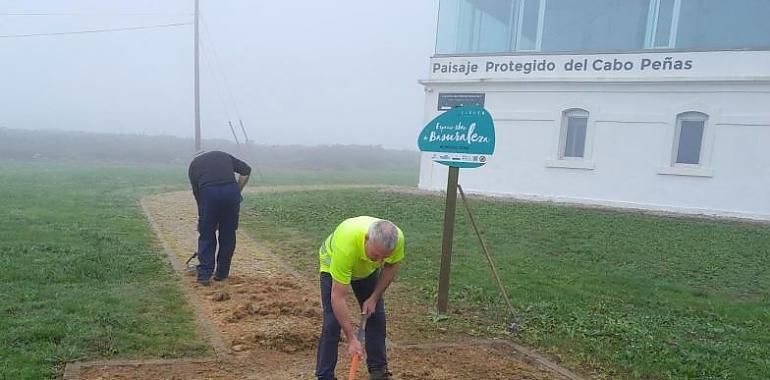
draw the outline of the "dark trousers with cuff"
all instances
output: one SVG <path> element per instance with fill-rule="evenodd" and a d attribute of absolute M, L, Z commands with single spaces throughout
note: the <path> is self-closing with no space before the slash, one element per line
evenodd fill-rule
<path fill-rule="evenodd" d="M 209 186 L 199 189 L 198 200 L 198 229 L 199 233 L 198 246 L 199 265 L 197 267 L 197 280 L 202 281 L 209 280 L 214 273 L 216 261 L 216 277 L 221 279 L 228 278 L 232 257 L 236 244 L 236 231 L 238 226 L 241 196 L 239 186 L 235 183 Z M 220 246 L 217 254 L 217 244 Z"/>
<path fill-rule="evenodd" d="M 323 308 L 323 326 L 317 353 L 316 375 L 318 379 L 330 380 L 334 378 L 334 373 L 338 358 L 338 349 L 341 328 L 333 312 L 331 301 L 332 278 L 329 273 L 321 272 L 320 279 L 321 296 Z M 367 320 L 365 332 L 365 342 L 366 360 L 369 370 L 387 368 L 386 347 L 385 343 L 386 333 L 386 322 L 383 299 L 381 297 L 376 306 L 375 311 Z M 373 293 L 379 278 L 379 271 L 375 271 L 372 275 L 363 279 L 351 281 L 351 286 L 360 306 Z"/>

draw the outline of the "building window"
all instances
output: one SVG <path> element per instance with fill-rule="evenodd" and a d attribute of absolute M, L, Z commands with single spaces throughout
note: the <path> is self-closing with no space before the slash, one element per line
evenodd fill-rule
<path fill-rule="evenodd" d="M 770 48 L 770 25 L 767 21 L 770 10 L 770 1 L 764 0 L 733 0 L 727 1 L 705 0 L 682 0 L 676 43 L 676 48 L 689 49 L 696 49 L 711 48 L 715 49 L 730 48 Z"/>
<path fill-rule="evenodd" d="M 539 51 L 542 35 L 543 18 L 546 0 L 442 0 L 440 4 L 437 36 L 436 53 L 441 54 L 468 53 L 493 53 L 517 51 Z"/>
<path fill-rule="evenodd" d="M 701 165 L 701 154 L 703 143 L 703 138 L 708 115 L 698 112 L 688 112 L 677 115 L 673 161 L 673 165 Z"/>
<path fill-rule="evenodd" d="M 770 23 L 765 22 L 766 15 L 770 13 L 770 0 L 736 0 L 726 1 L 704 0 L 650 0 L 645 47 L 650 49 L 663 48 L 693 49 L 758 48 L 767 48 L 770 44 Z"/>
<path fill-rule="evenodd" d="M 542 39 L 542 52 L 588 52 L 633 51 L 643 49 L 645 40 L 645 30 L 647 26 L 647 15 L 649 7 L 649 0 L 547 0 L 544 17 L 544 29 Z"/>
<path fill-rule="evenodd" d="M 504 1 L 496 0 L 442 0 L 440 3 L 436 49 L 438 54 L 469 53 L 486 53 L 505 52 L 510 50 L 513 22 L 514 6 L 511 0 Z"/>
<path fill-rule="evenodd" d="M 585 151 L 587 130 L 589 113 L 585 110 L 579 109 L 571 109 L 563 113 L 560 140 L 559 159 L 583 159 L 585 156 Z"/>
<path fill-rule="evenodd" d="M 648 16 L 647 32 L 646 36 L 645 47 L 650 49 L 663 48 L 674 48 L 678 29 L 679 15 L 681 7 L 681 0 L 650 0 Z"/>
<path fill-rule="evenodd" d="M 613 52 L 638 51 L 646 49 L 770 49 L 770 23 L 766 20 L 770 11 L 770 0 L 440 0 L 436 50 L 436 54 L 451 54 L 521 52 Z"/>
<path fill-rule="evenodd" d="M 542 42 L 543 24 L 546 0 L 519 0 L 518 5 L 517 27 L 514 40 L 516 45 L 511 47 L 513 51 L 540 51 Z"/>

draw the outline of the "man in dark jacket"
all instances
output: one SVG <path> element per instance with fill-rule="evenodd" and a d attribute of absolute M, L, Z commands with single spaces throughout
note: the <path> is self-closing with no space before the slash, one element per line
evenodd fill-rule
<path fill-rule="evenodd" d="M 241 198 L 241 191 L 248 181 L 252 169 L 249 165 L 225 152 L 217 151 L 205 152 L 201 151 L 196 154 L 189 167 L 188 175 L 198 207 L 198 253 L 197 280 L 199 284 L 207 286 L 213 273 L 214 281 L 222 281 L 228 277 L 232 256 L 235 249 Z M 219 243 L 219 251 L 216 255 L 217 243 Z M 239 173 L 237 182 L 234 173 Z M 217 241 L 217 229 L 219 233 Z"/>

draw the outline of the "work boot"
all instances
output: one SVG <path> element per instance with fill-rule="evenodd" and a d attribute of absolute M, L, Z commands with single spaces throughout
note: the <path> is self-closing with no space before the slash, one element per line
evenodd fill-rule
<path fill-rule="evenodd" d="M 369 370 L 369 380 L 393 380 L 392 375 L 392 373 L 388 371 L 386 366 L 386 368 L 372 369 Z"/>

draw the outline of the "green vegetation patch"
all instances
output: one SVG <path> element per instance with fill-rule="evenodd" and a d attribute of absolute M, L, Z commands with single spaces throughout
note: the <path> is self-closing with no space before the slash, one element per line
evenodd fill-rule
<path fill-rule="evenodd" d="M 40 379 L 60 376 L 66 363 L 72 361 L 120 358 L 173 358 L 205 355 L 208 351 L 207 344 L 197 335 L 194 316 L 174 280 L 164 254 L 157 243 L 138 202 L 143 195 L 181 190 L 189 191 L 186 165 L 128 164 L 81 161 L 56 162 L 41 159 L 27 162 L 0 161 L 0 282 L 0 379 Z M 270 167 L 254 174 L 249 186 L 366 184 L 415 185 L 417 176 L 415 168 L 410 164 L 364 170 L 332 165 L 326 170 L 282 170 Z M 328 156 L 330 149 L 317 148 L 319 154 Z M 311 155 L 301 155 L 295 159 L 311 161 Z"/>
<path fill-rule="evenodd" d="M 43 379 L 60 375 L 66 362 L 92 359 L 201 356 L 207 352 L 207 345 L 197 333 L 194 316 L 174 280 L 164 254 L 158 245 L 138 203 L 138 197 L 149 192 L 177 189 L 184 184 L 185 171 L 177 167 L 109 165 L 100 167 L 92 164 L 18 163 L 0 162 L 0 251 L 0 379 Z"/>
<path fill-rule="evenodd" d="M 416 169 L 412 170 L 408 167 L 390 170 L 381 168 L 370 170 L 355 169 L 351 170 L 331 167 L 326 170 L 282 170 L 270 169 L 252 173 L 247 188 L 256 187 L 293 186 L 338 185 L 372 185 L 405 186 L 416 187 L 418 179 Z"/>
<path fill-rule="evenodd" d="M 450 298 L 451 323 L 471 314 L 480 312 L 493 330 L 514 325 L 515 338 L 601 377 L 641 379 L 756 379 L 769 377 L 770 358 L 770 228 L 766 225 L 700 219 L 664 217 L 628 212 L 562 207 L 556 205 L 473 200 L 473 207 L 517 312 L 515 316 L 508 316 L 462 206 L 458 204 Z M 369 214 L 390 219 L 403 228 L 407 238 L 407 259 L 398 280 L 427 304 L 435 301 L 440 256 L 444 198 L 363 190 L 331 191 L 250 195 L 244 208 L 243 225 L 263 240 L 273 242 L 287 259 L 308 271 L 316 270 L 318 245 L 343 218 Z M 445 319 L 432 315 L 436 323 Z"/>

